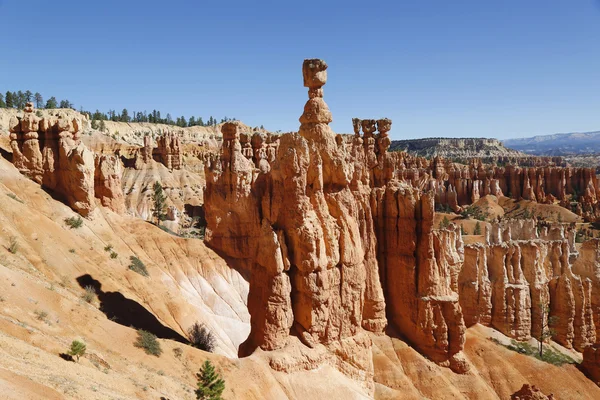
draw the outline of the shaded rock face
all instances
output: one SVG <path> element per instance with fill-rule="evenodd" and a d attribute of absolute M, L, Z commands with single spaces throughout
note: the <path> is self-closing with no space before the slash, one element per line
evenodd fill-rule
<path fill-rule="evenodd" d="M 599 288 L 588 276 L 594 274 L 597 267 L 575 261 L 579 255 L 576 251 L 571 230 L 559 225 L 541 231 L 539 237 L 535 227 L 535 221 L 511 220 L 493 224 L 486 234 L 486 243 L 465 246 L 465 262 L 459 276 L 459 295 L 467 326 L 479 323 L 494 327 L 508 336 L 522 341 L 533 337 L 539 338 L 543 326 L 549 317 L 557 317 L 552 327 L 555 332 L 553 339 L 564 346 L 581 351 L 596 341 L 594 300 Z M 597 253 L 589 254 L 588 261 L 597 260 Z M 588 275 L 577 273 L 581 270 L 589 271 Z"/>
<path fill-rule="evenodd" d="M 23 117 L 12 117 L 9 124 L 13 163 L 18 170 L 40 184 L 64 197 L 68 205 L 83 216 L 87 216 L 95 208 L 94 199 L 94 157 L 92 152 L 87 149 L 80 139 L 80 133 L 81 121 L 75 118 L 69 118 L 66 113 L 59 112 L 55 115 L 48 116 L 41 118 L 34 114 L 32 103 L 27 103 Z"/>
<path fill-rule="evenodd" d="M 100 200 L 102 205 L 112 210 L 117 213 L 122 214 L 126 211 L 125 200 L 122 188 L 123 165 L 121 161 L 118 157 L 109 155 L 95 155 L 95 165 L 94 182 L 95 196 Z"/>
<path fill-rule="evenodd" d="M 600 342 L 595 344 L 584 349 L 583 354 L 583 360 L 580 366 L 585 372 L 587 376 L 591 379 L 598 385 L 600 385 Z"/>
<path fill-rule="evenodd" d="M 259 137 L 245 138 L 236 122 L 223 124 L 223 146 L 220 158 L 211 161 L 206 169 L 205 207 L 207 223 L 206 242 L 248 275 L 250 280 L 249 309 L 251 313 L 251 334 L 240 352 L 246 355 L 258 347 L 269 350 L 285 347 L 291 334 L 296 335 L 309 347 L 327 346 L 339 359 L 371 375 L 370 341 L 363 331 L 382 333 L 389 322 L 429 357 L 462 372 L 468 368 L 462 358 L 465 328 L 458 297 L 458 277 L 463 259 L 463 245 L 457 229 L 439 231 L 433 230 L 434 196 L 398 179 L 394 170 L 400 159 L 388 152 L 391 120 L 355 120 L 355 136 L 349 144 L 329 127 L 332 117 L 323 97 L 323 87 L 327 78 L 327 64 L 321 60 L 304 60 L 303 75 L 309 97 L 300 120 L 300 132 L 281 135 L 275 148 Z M 275 149 L 269 157 L 269 148 Z"/>

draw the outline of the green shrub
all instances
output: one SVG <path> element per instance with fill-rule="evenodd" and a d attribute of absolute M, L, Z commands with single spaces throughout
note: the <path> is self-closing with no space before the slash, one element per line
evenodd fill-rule
<path fill-rule="evenodd" d="M 195 392 L 197 400 L 222 400 L 222 394 L 225 388 L 225 382 L 217 372 L 216 372 L 214 367 L 210 361 L 206 360 L 197 375 L 198 381 L 198 388 Z"/>
<path fill-rule="evenodd" d="M 511 350 L 525 355 L 532 356 L 539 360 L 558 366 L 566 364 L 575 364 L 576 362 L 574 359 L 560 352 L 548 347 L 545 348 L 541 357 L 537 348 L 533 346 L 526 342 L 518 342 L 514 340 L 511 340 L 511 344 L 505 347 Z"/>
<path fill-rule="evenodd" d="M 129 265 L 129 269 L 143 276 L 149 276 L 149 274 L 145 265 L 139 258 L 135 256 L 130 256 L 131 264 Z"/>
<path fill-rule="evenodd" d="M 158 357 L 161 355 L 162 351 L 160 344 L 157 339 L 157 337 L 153 334 L 144 330 L 138 330 L 138 337 L 134 345 L 134 346 L 139 348 L 143 348 L 147 354 L 154 355 Z"/>
<path fill-rule="evenodd" d="M 72 356 L 77 357 L 77 361 L 79 361 L 80 356 L 84 355 L 86 351 L 86 344 L 82 342 L 75 340 L 74 339 L 71 344 L 68 354 Z"/>
<path fill-rule="evenodd" d="M 73 217 L 65 218 L 64 222 L 67 225 L 72 229 L 76 229 L 80 228 L 83 224 L 83 220 L 80 215 L 76 217 Z"/>

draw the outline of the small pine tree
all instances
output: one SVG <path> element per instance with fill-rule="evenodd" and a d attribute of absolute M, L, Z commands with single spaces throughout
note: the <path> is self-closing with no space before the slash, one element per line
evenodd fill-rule
<path fill-rule="evenodd" d="M 80 356 L 84 355 L 86 351 L 86 344 L 82 342 L 75 340 L 71 343 L 71 345 L 68 354 L 72 356 L 73 356 L 77 357 L 77 361 L 79 361 Z"/>
<path fill-rule="evenodd" d="M 461 225 L 461 235 L 463 235 L 463 236 L 468 234 L 463 225 Z"/>
<path fill-rule="evenodd" d="M 48 109 L 53 109 L 58 108 L 58 103 L 56 98 L 55 97 L 51 97 L 51 98 L 47 100 L 45 108 Z"/>
<path fill-rule="evenodd" d="M 479 221 L 478 221 L 475 226 L 473 235 L 479 235 L 483 234 L 481 232 L 481 226 Z"/>
<path fill-rule="evenodd" d="M 440 224 L 440 229 L 445 229 L 449 227 L 450 223 L 450 222 L 447 216 L 444 216 L 444 217 Z"/>
<path fill-rule="evenodd" d="M 153 191 L 152 198 L 154 206 L 152 210 L 154 216 L 157 220 L 157 225 L 160 226 L 160 221 L 163 221 L 166 217 L 166 211 L 165 213 L 166 205 L 166 197 L 164 194 L 163 189 L 160 183 L 156 181 L 153 186 Z"/>
<path fill-rule="evenodd" d="M 0 95 L 0 108 L 6 108 L 6 104 L 4 100 L 4 96 L 1 92 Z"/>
<path fill-rule="evenodd" d="M 195 391 L 197 400 L 222 400 L 221 396 L 225 388 L 225 383 L 221 376 L 216 372 L 214 367 L 210 361 L 206 360 L 197 375 L 198 379 L 198 389 Z"/>
<path fill-rule="evenodd" d="M 14 106 L 14 101 L 15 101 L 13 93 L 7 90 L 5 98 L 6 106 L 8 108 L 13 108 Z"/>

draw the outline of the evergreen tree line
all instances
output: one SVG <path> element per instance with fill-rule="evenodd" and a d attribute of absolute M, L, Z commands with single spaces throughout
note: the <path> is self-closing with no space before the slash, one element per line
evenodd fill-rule
<path fill-rule="evenodd" d="M 67 100 L 61 100 L 59 103 L 55 96 L 49 98 L 45 103 L 41 94 L 37 91 L 35 94 L 28 90 L 24 92 L 20 90 L 16 92 L 8 91 L 4 94 L 0 92 L 0 108 L 7 108 L 24 109 L 27 102 L 33 102 L 36 108 L 46 108 L 50 109 L 59 108 L 74 108 L 73 104 Z"/>
<path fill-rule="evenodd" d="M 202 117 L 191 116 L 188 120 L 185 116 L 181 116 L 174 119 L 168 112 L 163 119 L 160 111 L 154 110 L 151 112 L 135 112 L 131 113 L 125 108 L 119 113 L 114 110 L 110 110 L 105 113 L 97 110 L 93 113 L 82 109 L 78 110 L 83 114 L 87 114 L 92 122 L 92 128 L 97 129 L 105 124 L 100 121 L 131 122 L 138 122 L 157 123 L 182 127 L 203 126 L 214 126 L 218 124 L 234 120 L 234 118 L 224 117 L 219 121 L 211 115 L 205 123 Z M 75 109 L 74 104 L 67 100 L 58 101 L 54 96 L 49 98 L 45 103 L 42 96 L 39 92 L 33 93 L 30 90 L 14 92 L 8 91 L 4 94 L 0 92 L 0 108 L 7 108 L 24 109 L 27 102 L 33 102 L 36 108 L 41 109 L 69 108 Z"/>

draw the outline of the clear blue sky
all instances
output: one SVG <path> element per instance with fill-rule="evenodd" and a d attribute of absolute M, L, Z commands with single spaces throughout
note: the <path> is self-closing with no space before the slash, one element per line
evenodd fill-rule
<path fill-rule="evenodd" d="M 478 136 L 503 138 L 600 129 L 600 0 L 422 0 L 379 2 L 375 1 L 207 1 L 78 1 L 0 0 L 0 61 L 0 90 L 28 90 L 70 101 L 86 109 L 143 111 L 155 108 L 173 116 L 235 117 L 253 126 L 263 124 L 270 130 L 296 131 L 307 94 L 302 84 L 301 65 L 304 58 L 324 58 L 329 65 L 329 81 L 325 88 L 325 98 L 333 112 L 335 132 L 351 132 L 351 118 L 393 118 L 393 139 L 435 136 Z"/>

